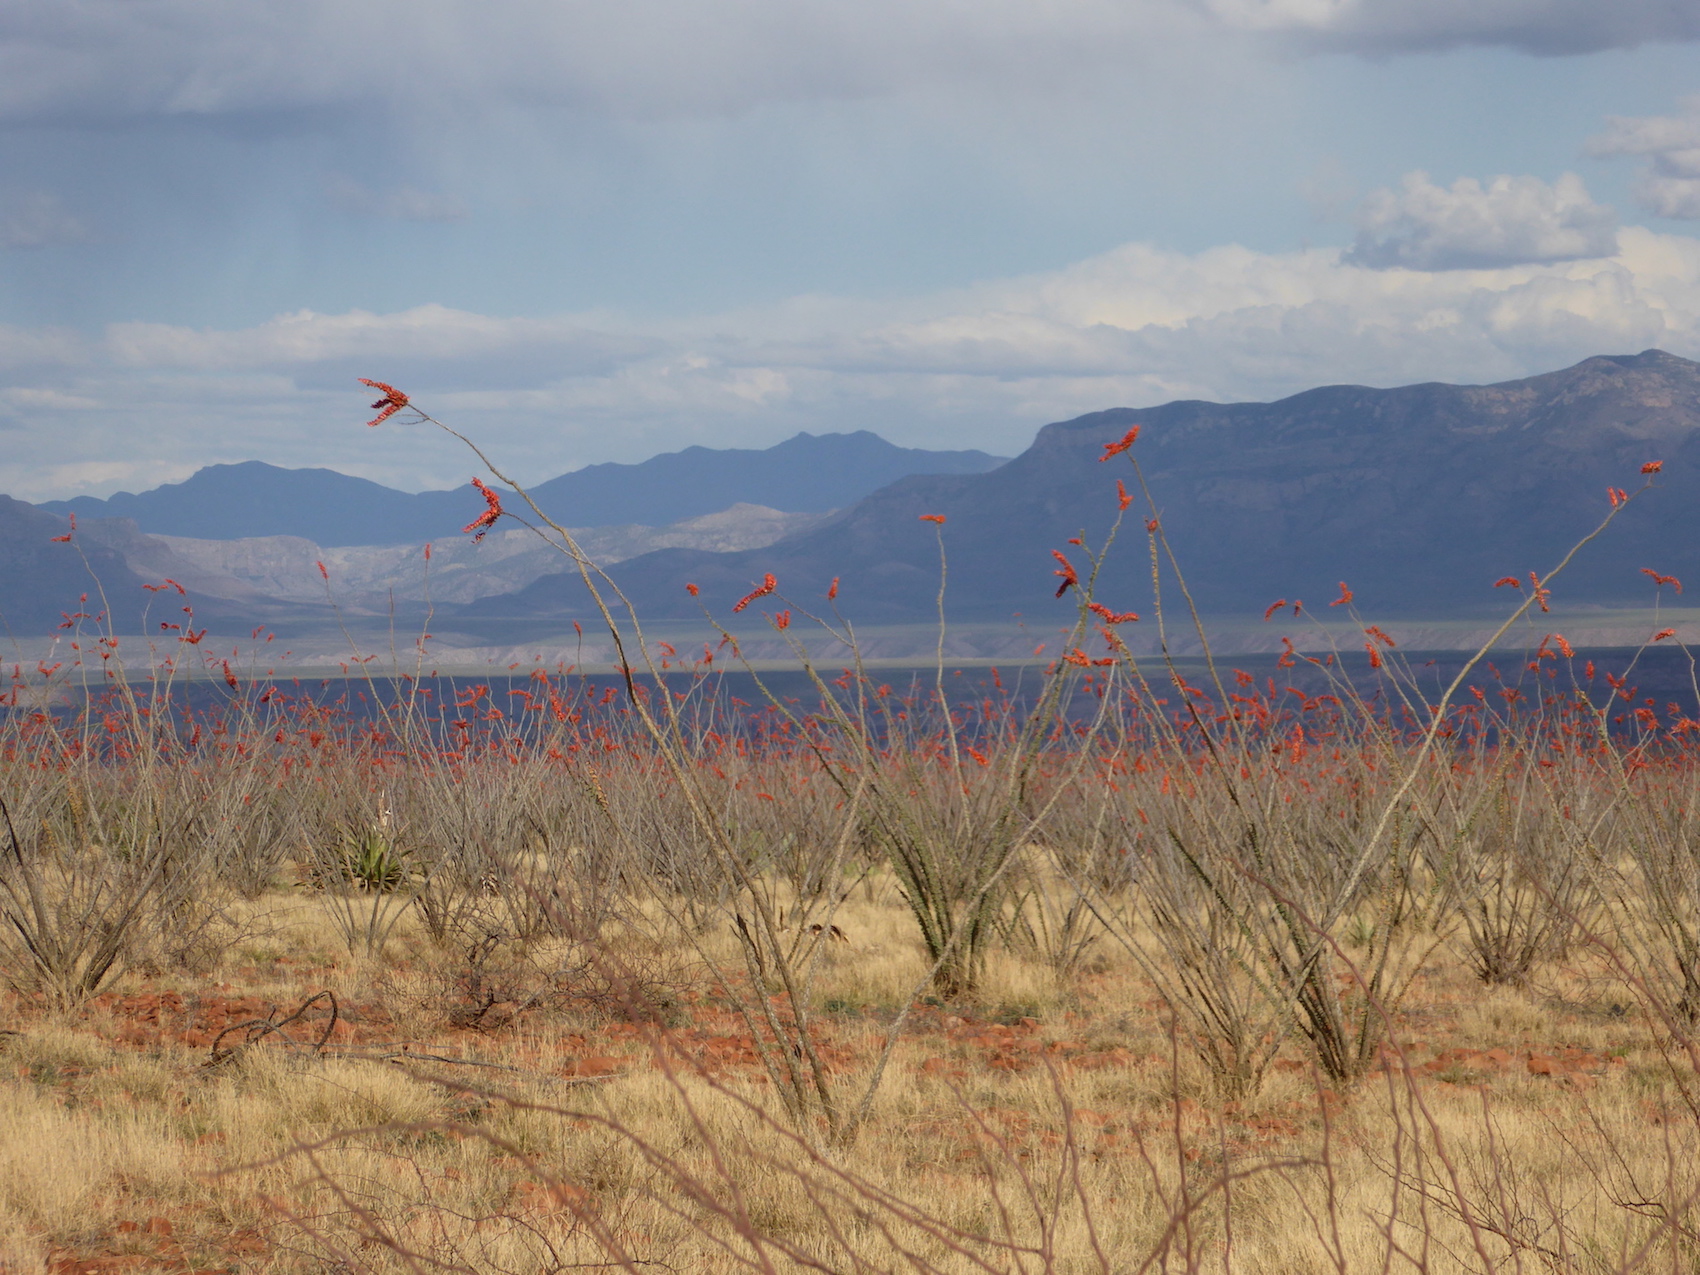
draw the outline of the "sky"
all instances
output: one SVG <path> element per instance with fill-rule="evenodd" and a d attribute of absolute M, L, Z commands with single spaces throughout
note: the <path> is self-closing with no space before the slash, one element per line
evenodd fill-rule
<path fill-rule="evenodd" d="M 454 439 L 394 420 L 368 431 L 364 376 L 397 384 L 523 481 L 688 446 L 766 446 L 802 431 L 871 429 L 902 445 L 1017 453 L 1043 424 L 1095 410 L 1189 398 L 1262 401 L 1328 383 L 1494 382 L 1653 346 L 1700 359 L 1700 0 L 620 0 L 0 0 L 0 490 L 27 501 L 151 488 L 220 461 L 323 466 L 412 490 L 462 484 L 477 466 Z"/>

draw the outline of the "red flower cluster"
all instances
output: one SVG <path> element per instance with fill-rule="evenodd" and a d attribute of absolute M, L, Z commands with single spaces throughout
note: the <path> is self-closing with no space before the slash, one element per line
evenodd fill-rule
<path fill-rule="evenodd" d="M 1064 653 L 1062 658 L 1064 663 L 1084 668 L 1115 665 L 1118 661 L 1113 657 L 1107 657 L 1096 659 L 1090 657 L 1082 650 L 1076 648 Z"/>
<path fill-rule="evenodd" d="M 839 587 L 840 577 L 834 577 L 828 590 L 826 595 L 827 601 L 835 600 L 837 596 Z"/>
<path fill-rule="evenodd" d="M 1643 464 L 1640 471 L 1644 475 L 1649 475 L 1656 474 L 1662 471 L 1664 461 L 1651 461 Z"/>
<path fill-rule="evenodd" d="M 1623 489 L 1608 487 L 1608 498 L 1613 508 L 1616 508 L 1629 498 L 1627 494 Z"/>
<path fill-rule="evenodd" d="M 1104 455 L 1099 458 L 1101 463 L 1129 450 L 1139 436 L 1141 426 L 1135 425 L 1118 441 L 1104 445 Z"/>
<path fill-rule="evenodd" d="M 498 493 L 490 488 L 475 476 L 471 482 L 483 496 L 487 505 L 486 510 L 463 528 L 463 533 L 475 533 L 474 538 L 475 542 L 482 540 L 490 527 L 495 524 L 504 513 Z"/>
<path fill-rule="evenodd" d="M 1679 595 L 1682 591 L 1682 585 L 1680 580 L 1676 577 L 1668 575 L 1663 575 L 1649 568 L 1641 568 L 1641 573 L 1651 578 L 1658 586 L 1671 585 Z"/>
<path fill-rule="evenodd" d="M 60 536 L 50 537 L 50 542 L 57 543 L 68 543 L 72 541 L 76 528 L 76 516 L 74 512 L 69 514 L 69 531 L 65 534 Z"/>
<path fill-rule="evenodd" d="M 371 405 L 374 409 L 380 413 L 372 420 L 368 422 L 368 427 L 375 427 L 409 405 L 409 396 L 390 385 L 376 380 L 360 378 L 360 383 L 379 390 L 384 396 Z"/>
<path fill-rule="evenodd" d="M 942 525 L 946 522 L 946 516 L 941 514 L 923 514 L 918 516 L 919 520 Z"/>
<path fill-rule="evenodd" d="M 776 578 L 773 573 L 765 573 L 762 583 L 756 588 L 736 603 L 732 609 L 734 613 L 741 612 L 753 601 L 773 593 L 777 587 Z"/>
<path fill-rule="evenodd" d="M 1100 617 L 1105 624 L 1118 624 L 1138 621 L 1139 616 L 1133 612 L 1117 613 L 1102 603 L 1094 602 L 1089 604 L 1089 610 Z"/>
<path fill-rule="evenodd" d="M 1129 508 L 1132 502 L 1132 497 L 1123 484 L 1122 480 L 1118 479 L 1116 483 L 1119 509 L 1124 511 Z"/>
<path fill-rule="evenodd" d="M 1550 597 L 1550 590 L 1543 587 L 1538 576 L 1534 571 L 1529 571 L 1530 586 L 1535 599 L 1542 612 L 1550 612 L 1548 601 Z"/>
<path fill-rule="evenodd" d="M 1344 581 L 1340 581 L 1339 585 L 1341 592 L 1341 596 L 1329 604 L 1331 607 L 1349 605 L 1353 602 L 1354 594 Z"/>
<path fill-rule="evenodd" d="M 690 596 L 695 597 L 699 595 L 700 591 L 699 586 L 693 583 L 687 582 L 685 587 Z"/>
<path fill-rule="evenodd" d="M 1064 555 L 1060 551 L 1052 550 L 1053 556 L 1061 565 L 1061 569 L 1054 570 L 1053 574 L 1062 578 L 1062 582 L 1057 589 L 1055 596 L 1059 598 L 1071 587 L 1078 587 L 1079 582 L 1076 570 Z"/>

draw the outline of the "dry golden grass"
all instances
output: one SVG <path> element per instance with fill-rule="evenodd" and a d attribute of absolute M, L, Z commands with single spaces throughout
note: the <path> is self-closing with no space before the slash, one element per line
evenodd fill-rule
<path fill-rule="evenodd" d="M 0 1269 L 73 1272 L 131 1269 L 279 1271 L 450 1269 L 535 1272 L 618 1260 L 702 1272 L 821 1263 L 825 1269 L 1133 1270 L 1162 1250 L 1169 1270 L 1632 1270 L 1645 1243 L 1664 1269 L 1688 1269 L 1695 1252 L 1648 1201 L 1682 1225 L 1695 1183 L 1696 1117 L 1681 1099 L 1692 1065 L 1667 1051 L 1622 987 L 1583 962 L 1543 969 L 1531 988 L 1483 990 L 1455 948 L 1443 945 L 1420 972 L 1392 1033 L 1402 1052 L 1349 1093 L 1326 1092 L 1290 1041 L 1255 1099 L 1221 1103 L 1144 980 L 1106 944 L 1070 979 L 1007 950 L 994 954 L 973 1005 L 921 1005 L 896 1051 L 868 1125 L 849 1148 L 809 1148 L 777 1117 L 742 1023 L 658 927 L 646 951 L 628 936 L 624 960 L 654 959 L 672 982 L 670 1003 L 640 1022 L 607 996 L 558 997 L 487 1031 L 454 1027 L 439 998 L 457 954 L 434 949 L 410 917 L 378 958 L 352 958 L 310 893 L 288 889 L 247 904 L 246 939 L 199 974 L 131 972 L 97 1000 L 71 1011 L 13 998 L 0 1048 Z M 847 942 L 828 944 L 814 994 L 836 1070 L 851 1078 L 873 1065 L 887 1022 L 928 969 L 899 900 L 876 879 L 839 912 Z M 345 1019 L 323 1053 L 272 1036 L 209 1066 L 212 1029 L 328 989 L 335 990 Z M 289 1032 L 309 1045 L 326 1020 L 317 1015 Z M 731 937 L 708 932 L 694 941 L 730 953 Z M 1032 1246 L 1019 1261 L 1000 1241 Z"/>

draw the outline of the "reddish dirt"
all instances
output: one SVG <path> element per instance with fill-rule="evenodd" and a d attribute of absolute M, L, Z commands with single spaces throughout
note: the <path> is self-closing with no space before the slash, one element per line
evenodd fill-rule
<path fill-rule="evenodd" d="M 281 1021 L 295 1012 L 300 1003 L 280 1003 L 258 995 L 232 996 L 215 993 L 185 994 L 174 991 L 98 995 L 92 1000 L 86 1018 L 97 1034 L 115 1046 L 154 1050 L 166 1044 L 208 1049 L 225 1029 L 256 1020 Z M 384 1035 L 391 1022 L 381 1004 L 342 1004 L 328 1042 L 344 1046 L 361 1044 Z M 329 1020 L 328 1007 L 321 1002 L 282 1031 L 289 1040 L 307 1045 L 319 1041 Z M 243 1041 L 245 1032 L 232 1030 L 224 1039 L 225 1048 Z"/>

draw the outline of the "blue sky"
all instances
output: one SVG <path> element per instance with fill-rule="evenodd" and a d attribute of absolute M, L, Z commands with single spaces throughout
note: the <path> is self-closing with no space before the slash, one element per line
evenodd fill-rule
<path fill-rule="evenodd" d="M 0 489 L 27 499 L 150 487 L 219 460 L 325 465 L 414 489 L 465 481 L 466 458 L 425 434 L 363 430 L 357 375 L 400 383 L 529 477 L 691 445 L 766 445 L 800 430 L 870 428 L 905 444 L 1018 451 L 1042 423 L 1093 409 L 1187 397 L 1266 398 L 1333 381 L 1498 380 L 1652 345 L 1700 358 L 1700 0 L 624 0 L 0 0 Z"/>

